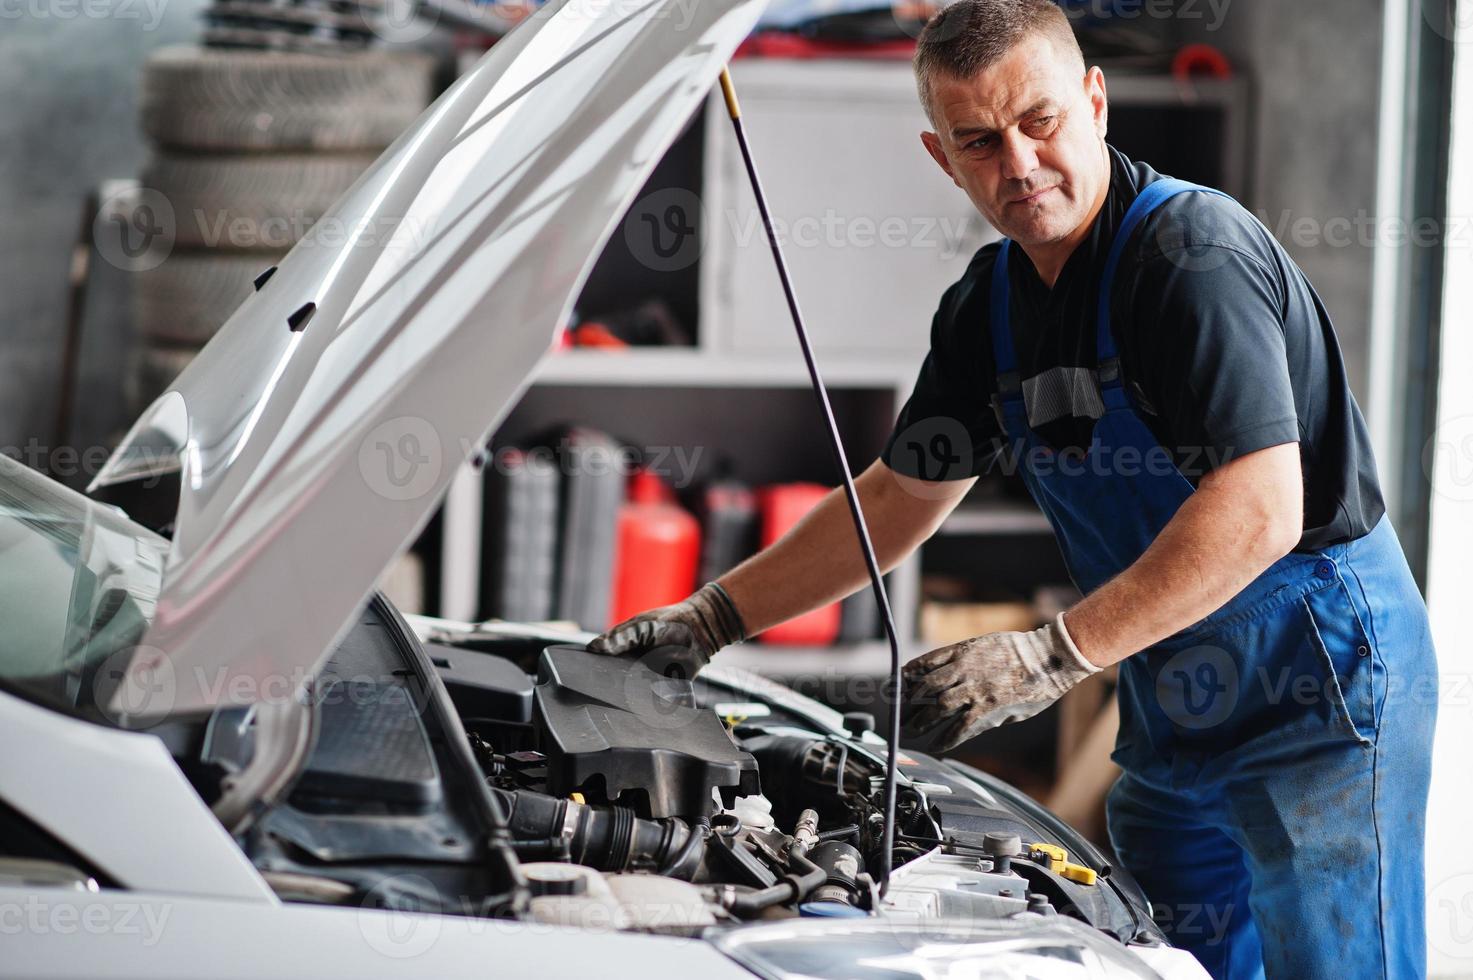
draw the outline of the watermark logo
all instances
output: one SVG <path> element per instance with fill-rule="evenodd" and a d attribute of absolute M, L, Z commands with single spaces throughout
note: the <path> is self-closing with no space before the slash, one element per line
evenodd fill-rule
<path fill-rule="evenodd" d="M 700 718 L 691 711 L 698 702 L 696 691 L 705 684 L 695 674 L 704 664 L 691 650 L 689 633 L 682 636 L 677 632 L 673 635 L 667 633 L 660 644 L 639 655 L 637 664 L 624 671 L 625 698 L 628 709 L 638 715 L 645 724 L 667 731 L 683 728 Z"/>
<path fill-rule="evenodd" d="M 931 0 L 890 0 L 890 11 L 894 24 L 908 37 L 919 39 L 929 21 L 947 4 Z M 937 31 L 928 41 L 941 41 L 956 36 L 964 26 L 961 18 L 953 18 L 942 22 Z"/>
<path fill-rule="evenodd" d="M 408 959 L 422 955 L 434 946 L 440 936 L 441 924 L 439 902 L 431 897 L 437 894 L 435 886 L 421 875 L 406 874 L 394 876 L 377 883 L 366 896 L 357 917 L 360 934 L 372 949 L 391 959 Z"/>
<path fill-rule="evenodd" d="M 156 946 L 162 938 L 173 909 L 172 904 L 95 898 L 83 901 L 72 893 L 55 901 L 48 901 L 34 893 L 23 899 L 0 902 L 0 936 L 88 935 L 137 937 L 143 948 Z"/>
<path fill-rule="evenodd" d="M 439 10 L 435 4 L 420 4 L 414 0 L 384 0 L 380 6 L 363 5 L 358 8 L 368 28 L 379 38 L 394 44 L 411 44 L 422 40 L 435 31 L 439 18 Z"/>
<path fill-rule="evenodd" d="M 1224 649 L 1208 645 L 1190 647 L 1174 655 L 1164 664 L 1156 679 L 1156 697 L 1165 714 L 1179 727 L 1195 730 L 1207 729 L 1220 724 L 1228 718 L 1238 701 L 1240 679 L 1237 664 Z"/>
<path fill-rule="evenodd" d="M 890 450 L 889 466 L 898 472 L 910 474 L 931 486 L 917 486 L 913 483 L 906 484 L 909 491 L 925 499 L 944 499 L 955 495 L 954 489 L 945 486 L 945 482 L 968 478 L 973 475 L 974 457 L 973 444 L 966 426 L 957 418 L 939 416 L 922 419 L 909 425 L 897 435 Z"/>
<path fill-rule="evenodd" d="M 118 269 L 129 272 L 145 272 L 156 268 L 168 258 L 174 247 L 177 227 L 174 210 L 168 198 L 158 191 L 149 188 L 137 187 L 118 192 L 103 201 L 93 221 L 93 238 L 98 252 L 104 260 Z"/>
<path fill-rule="evenodd" d="M 140 728 L 137 718 L 155 722 L 166 716 L 174 707 L 178 693 L 178 681 L 172 661 L 161 649 L 148 646 L 126 647 L 108 656 L 97 669 L 93 678 L 93 702 L 109 720 L 121 727 Z"/>
<path fill-rule="evenodd" d="M 1430 947 L 1444 955 L 1459 959 L 1473 959 L 1473 873 L 1462 873 L 1440 881 L 1430 891 L 1428 897 L 1428 935 Z"/>
<path fill-rule="evenodd" d="M 69 21 L 78 19 L 132 21 L 141 22 L 141 31 L 152 32 L 158 28 L 163 18 L 168 0 L 0 0 L 0 21 L 21 19 Z"/>
<path fill-rule="evenodd" d="M 623 232 L 626 244 L 636 260 L 654 272 L 671 272 L 688 268 L 700 258 L 705 246 L 705 216 L 701 198 L 692 191 L 681 188 L 666 188 L 644 196 L 627 213 L 623 223 Z"/>
<path fill-rule="evenodd" d="M 1222 27 L 1232 0 L 1067 0 L 1062 5 L 1067 16 L 1076 21 L 1085 20 L 1127 22 L 1144 19 L 1161 21 L 1172 20 L 1201 22 L 1204 30 L 1214 32 Z"/>
<path fill-rule="evenodd" d="M 1233 0 L 1063 0 L 1060 5 L 1068 18 L 1073 22 L 1091 21 L 1113 23 L 1147 20 L 1163 21 L 1172 20 L 1198 23 L 1204 31 L 1214 32 L 1222 28 Z M 919 37 L 928 20 L 950 4 L 949 0 L 891 0 L 891 14 L 896 24 L 910 37 Z M 968 28 L 967 18 L 954 15 L 944 20 L 927 40 L 938 42 L 952 40 Z M 1430 3 L 1437 0 L 1423 0 Z"/>
<path fill-rule="evenodd" d="M 1456 44 L 1460 44 L 1473 39 L 1473 5 L 1455 0 L 1419 0 L 1420 9 L 1425 23 L 1439 36 Z"/>
<path fill-rule="evenodd" d="M 1434 492 L 1459 503 L 1473 502 L 1473 416 L 1463 415 L 1441 421 L 1424 447 L 1422 458 L 1423 468 Z"/>
<path fill-rule="evenodd" d="M 439 480 L 444 462 L 441 441 L 433 425 L 423 418 L 402 415 L 379 424 L 360 443 L 358 454 L 359 471 L 365 482 L 373 492 L 387 499 L 398 501 L 416 499 L 431 491 Z"/>
<path fill-rule="evenodd" d="M 1230 250 L 1219 245 L 1224 240 L 1232 241 L 1232 236 L 1224 226 L 1225 222 L 1221 210 L 1215 206 L 1172 209 L 1164 207 L 1155 223 L 1155 241 L 1163 256 L 1176 267 L 1189 272 L 1210 272 L 1223 266 L 1232 255 Z"/>
<path fill-rule="evenodd" d="M 1151 907 L 1152 918 L 1173 941 L 1180 943 L 1190 938 L 1190 945 L 1214 946 L 1226 940 L 1235 909 L 1234 904 L 1184 903 L 1168 905 L 1152 902 Z"/>

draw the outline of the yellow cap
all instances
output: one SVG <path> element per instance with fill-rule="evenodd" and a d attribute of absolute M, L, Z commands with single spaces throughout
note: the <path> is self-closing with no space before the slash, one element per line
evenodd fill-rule
<path fill-rule="evenodd" d="M 574 802 L 580 804 L 585 804 L 586 802 L 585 798 L 581 792 L 576 791 L 571 793 L 569 799 Z"/>
<path fill-rule="evenodd" d="M 1092 869 L 1081 865 L 1066 863 L 1058 873 L 1063 877 L 1067 879 L 1083 885 L 1095 885 L 1097 878 L 1097 873 Z"/>
<path fill-rule="evenodd" d="M 1042 843 L 1030 843 L 1025 845 L 1025 852 L 1031 855 L 1035 852 L 1039 852 L 1047 856 L 1049 870 L 1060 874 L 1068 861 L 1068 853 L 1064 848 L 1054 845 Z"/>

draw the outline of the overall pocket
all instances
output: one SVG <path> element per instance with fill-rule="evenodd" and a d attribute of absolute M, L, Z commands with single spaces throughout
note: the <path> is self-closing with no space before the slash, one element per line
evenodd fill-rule
<path fill-rule="evenodd" d="M 1226 757 L 1304 751 L 1313 743 L 1350 739 L 1369 746 L 1376 736 L 1370 645 L 1342 582 L 1337 579 L 1299 588 L 1273 589 L 1263 601 L 1230 617 L 1215 630 L 1196 631 L 1141 653 L 1130 671 L 1122 671 L 1122 741 L 1133 759 L 1169 760 L 1184 773 Z M 1124 717 L 1128 706 L 1136 717 Z"/>
<path fill-rule="evenodd" d="M 1322 661 L 1325 677 L 1325 693 L 1335 720 L 1364 743 L 1374 743 L 1377 736 L 1376 701 L 1374 686 L 1373 646 L 1343 582 L 1338 580 L 1332 587 L 1306 595 L 1303 600 L 1310 640 Z"/>

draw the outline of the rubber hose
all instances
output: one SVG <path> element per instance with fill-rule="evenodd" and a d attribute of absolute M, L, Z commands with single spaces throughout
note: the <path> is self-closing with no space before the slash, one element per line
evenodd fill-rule
<path fill-rule="evenodd" d="M 490 789 L 505 810 L 511 834 L 515 841 L 544 841 L 561 839 L 565 825 L 573 825 L 568 847 L 574 861 L 604 871 L 624 871 L 639 867 L 671 867 L 670 875 L 690 879 L 701 862 L 689 860 L 695 853 L 704 856 L 705 837 L 675 817 L 664 822 L 638 818 L 627 807 L 581 804 L 528 790 L 510 791 L 494 787 Z"/>

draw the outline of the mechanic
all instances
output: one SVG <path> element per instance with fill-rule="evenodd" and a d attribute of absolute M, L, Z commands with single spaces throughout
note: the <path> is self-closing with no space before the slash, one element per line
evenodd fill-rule
<path fill-rule="evenodd" d="M 946 749 L 980 732 L 1037 713 L 1091 674 L 1117 662 L 1121 725 L 1114 757 L 1124 771 L 1108 797 L 1108 830 L 1118 858 L 1142 884 L 1168 934 L 1218 977 L 1420 976 L 1424 973 L 1423 840 L 1435 707 L 1436 667 L 1424 605 L 1384 509 L 1365 423 L 1350 391 L 1333 327 L 1312 286 L 1263 225 L 1224 193 L 1164 177 L 1106 143 L 1108 103 L 1102 70 L 1086 66 L 1066 16 L 1050 0 L 959 0 L 929 22 L 914 57 L 919 93 L 934 131 L 920 134 L 927 152 L 1005 239 L 983 247 L 938 304 L 928 354 L 883 456 L 856 480 L 882 568 L 894 567 L 934 531 L 983 472 L 1014 469 L 1050 520 L 1082 600 L 1040 630 L 988 634 L 926 653 L 906 665 L 906 730 L 938 733 L 932 748 Z M 626 656 L 665 651 L 695 671 L 724 646 L 856 591 L 868 581 L 844 498 L 837 489 L 785 537 L 681 603 L 643 613 L 598 637 L 592 649 Z"/>

